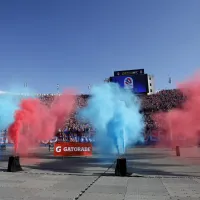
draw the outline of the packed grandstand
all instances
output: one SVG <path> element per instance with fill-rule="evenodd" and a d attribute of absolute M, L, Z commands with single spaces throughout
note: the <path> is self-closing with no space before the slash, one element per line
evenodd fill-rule
<path fill-rule="evenodd" d="M 138 97 L 141 98 L 141 103 L 142 111 L 144 115 L 144 117 L 146 128 L 144 132 L 145 136 L 147 136 L 153 134 L 159 125 L 152 120 L 152 115 L 156 112 L 161 111 L 165 111 L 165 112 L 173 108 L 175 108 L 179 106 L 183 103 L 185 98 L 184 97 L 182 93 L 178 90 L 174 89 L 175 90 L 163 90 L 151 95 L 143 95 Z M 75 113 L 69 118 L 71 119 L 67 120 L 64 127 L 62 127 L 62 131 L 67 130 L 73 135 L 74 134 L 80 134 L 90 132 L 92 132 L 92 127 L 88 124 L 79 124 L 81 123 L 76 120 L 75 114 L 77 113 Z M 77 107 L 82 107 L 86 105 L 89 97 L 89 95 L 79 95 L 77 99 Z M 51 104 L 52 100 L 53 102 L 54 95 L 42 95 L 41 94 L 40 99 L 47 104 Z"/>
<path fill-rule="evenodd" d="M 173 108 L 179 107 L 184 101 L 185 99 L 183 95 L 179 90 L 175 89 L 173 90 L 163 90 L 151 95 L 143 95 L 138 97 L 141 99 L 141 110 L 143 113 L 146 127 L 144 133 L 145 137 L 147 137 L 155 133 L 157 128 L 160 125 L 151 119 L 154 113 L 160 111 L 164 111 L 166 112 Z M 94 134 L 95 130 L 93 130 L 91 125 L 88 123 L 84 123 L 76 120 L 76 113 L 73 113 L 70 118 L 66 121 L 63 127 L 59 127 L 61 131 L 58 131 L 57 136 L 59 140 L 66 140 L 75 142 L 81 138 L 87 140 L 89 140 L 85 138 L 91 138 Z M 55 95 L 49 94 L 45 94 L 43 95 L 38 95 L 38 97 L 41 101 L 47 105 L 50 105 L 53 101 Z M 83 107 L 87 105 L 87 101 L 89 97 L 89 95 L 81 95 L 77 97 L 77 108 Z"/>

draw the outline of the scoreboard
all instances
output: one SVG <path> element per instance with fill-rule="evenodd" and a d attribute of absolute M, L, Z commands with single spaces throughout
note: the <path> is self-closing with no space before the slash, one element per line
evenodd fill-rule
<path fill-rule="evenodd" d="M 149 91 L 148 79 L 148 75 L 144 73 L 144 69 L 136 69 L 132 70 L 116 71 L 114 71 L 114 76 L 110 77 L 110 82 L 118 83 L 119 85 L 125 89 L 131 90 L 133 92 L 137 94 L 147 94 Z"/>

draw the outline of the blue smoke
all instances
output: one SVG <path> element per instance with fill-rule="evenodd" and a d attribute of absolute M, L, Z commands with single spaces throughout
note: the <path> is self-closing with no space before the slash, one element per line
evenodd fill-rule
<path fill-rule="evenodd" d="M 143 133 L 144 123 L 142 114 L 140 114 L 140 103 L 138 98 L 130 91 L 125 90 L 117 84 L 113 83 L 106 83 L 99 85 L 91 87 L 91 97 L 88 101 L 88 105 L 84 108 L 80 109 L 78 114 L 79 118 L 83 118 L 90 122 L 96 130 L 96 143 L 97 151 L 104 153 L 115 153 L 124 154 L 127 146 L 136 144 L 138 142 L 143 142 Z"/>
<path fill-rule="evenodd" d="M 17 110 L 18 109 L 19 99 L 10 94 L 0 94 L 0 130 L 5 129 L 7 129 L 10 124 L 14 121 L 14 116 L 15 110 Z"/>
<path fill-rule="evenodd" d="M 0 130 L 8 128 L 10 124 L 14 122 L 14 116 L 15 112 L 19 107 L 20 101 L 25 98 L 29 98 L 34 96 L 34 95 L 29 88 L 25 87 L 21 87 L 14 85 L 16 86 L 11 87 L 9 91 L 5 93 L 1 93 L 0 96 Z"/>

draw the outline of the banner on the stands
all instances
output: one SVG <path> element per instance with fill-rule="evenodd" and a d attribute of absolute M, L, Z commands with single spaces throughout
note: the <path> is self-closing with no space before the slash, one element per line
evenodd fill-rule
<path fill-rule="evenodd" d="M 64 156 L 62 157 L 69 156 L 92 156 L 92 145 L 91 143 L 87 143 L 71 142 L 56 142 L 54 146 L 54 156 Z"/>

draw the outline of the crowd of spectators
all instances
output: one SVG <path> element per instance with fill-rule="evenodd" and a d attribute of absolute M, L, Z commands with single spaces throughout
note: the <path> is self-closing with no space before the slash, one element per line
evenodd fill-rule
<path fill-rule="evenodd" d="M 89 123 L 77 121 L 76 116 L 77 113 L 75 112 L 73 113 L 72 113 L 69 119 L 67 119 L 63 127 L 61 127 L 61 133 L 60 130 L 57 134 L 59 140 L 63 140 L 67 141 L 76 142 L 92 140 L 94 135 L 94 131 L 92 127 Z M 87 101 L 89 97 L 89 95 L 78 95 L 76 99 L 76 103 L 77 109 L 83 107 L 87 105 Z M 44 102 L 46 105 L 50 105 L 53 101 L 55 96 L 50 94 L 48 95 L 40 95 L 39 97 L 43 103 Z"/>
<path fill-rule="evenodd" d="M 141 98 L 142 102 L 142 110 L 144 114 L 146 127 L 147 130 L 151 131 L 157 128 L 159 125 L 154 122 L 156 121 L 153 121 L 152 116 L 157 112 L 166 112 L 174 108 L 177 108 L 181 106 L 185 100 L 185 96 L 181 93 L 182 92 L 176 89 L 175 89 L 173 90 L 163 90 L 156 93 L 156 94 L 144 96 Z"/>
<path fill-rule="evenodd" d="M 156 112 L 166 112 L 171 109 L 174 108 L 180 107 L 185 100 L 184 96 L 179 90 L 175 89 L 173 90 L 163 90 L 151 95 L 147 95 L 139 96 L 139 97 L 141 101 L 141 111 L 143 114 L 146 127 L 145 133 L 148 134 L 152 132 L 154 130 L 159 126 L 152 118 L 153 114 Z M 95 132 L 90 124 L 85 122 L 81 122 L 76 120 L 76 112 L 71 115 L 69 119 L 67 119 L 63 127 L 61 127 L 62 132 L 68 133 L 69 134 L 74 137 L 68 138 L 70 141 L 74 138 L 80 138 L 80 137 L 84 138 L 87 134 Z M 91 96 L 87 95 L 78 95 L 76 101 L 77 108 L 79 108 L 83 107 L 87 105 L 88 98 Z M 49 105 L 54 101 L 55 95 L 51 94 L 47 94 L 49 95 L 40 95 L 38 96 L 39 98 L 44 104 Z"/>
<path fill-rule="evenodd" d="M 180 107 L 186 99 L 184 95 L 178 90 L 174 89 L 175 90 L 163 90 L 156 93 L 152 95 L 147 95 L 139 96 L 141 103 L 141 111 L 144 115 L 145 127 L 146 127 L 144 132 L 145 136 L 151 135 L 159 126 L 158 122 L 155 122 L 152 117 L 156 112 L 166 112 L 174 108 Z M 63 140 L 76 142 L 83 141 L 93 140 L 95 135 L 95 131 L 92 126 L 88 123 L 84 121 L 81 122 L 76 120 L 76 111 L 66 121 L 63 127 L 60 127 L 61 132 L 57 133 L 58 139 Z M 88 99 L 91 97 L 88 95 L 78 95 L 76 101 L 77 108 L 83 107 L 87 105 Z M 52 93 L 48 95 L 38 95 L 39 99 L 46 105 L 51 105 L 55 97 Z"/>
<path fill-rule="evenodd" d="M 185 97 L 184 96 L 179 90 L 175 89 L 173 90 L 163 90 L 156 93 L 152 95 L 148 95 L 138 96 L 141 100 L 141 111 L 142 113 L 143 111 L 146 128 L 146 132 L 151 132 L 151 131 L 156 129 L 158 125 L 153 121 L 152 116 L 155 112 L 157 112 L 161 111 L 165 112 L 173 108 L 181 107 L 179 106 L 185 101 Z M 78 134 L 89 132 L 91 132 L 92 128 L 89 123 L 81 123 L 76 120 L 76 113 L 74 113 L 66 122 L 65 126 L 61 129 L 70 131 L 73 135 L 73 133 Z M 86 106 L 89 95 L 81 95 L 77 97 L 77 107 L 82 107 Z M 53 101 L 54 95 L 44 95 L 39 98 L 47 104 L 51 103 Z"/>

